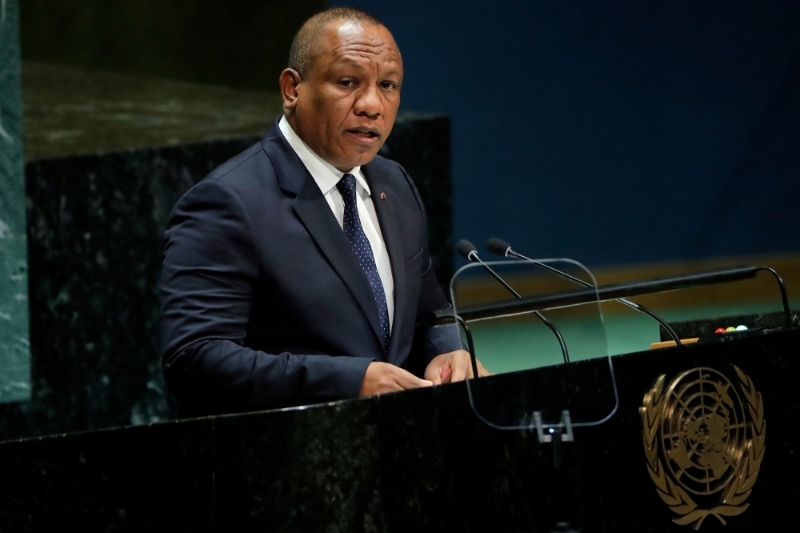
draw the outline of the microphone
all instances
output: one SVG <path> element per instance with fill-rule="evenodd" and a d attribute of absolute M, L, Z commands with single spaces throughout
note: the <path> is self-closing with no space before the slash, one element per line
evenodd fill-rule
<path fill-rule="evenodd" d="M 478 263 L 485 269 L 516 298 L 520 299 L 523 297 L 515 290 L 486 263 L 480 259 L 477 252 L 477 248 L 468 240 L 462 239 L 456 245 L 457 252 L 468 261 Z M 552 322 L 551 322 L 538 311 L 532 312 L 541 320 L 543 324 L 551 330 L 555 335 L 559 343 L 565 364 L 570 362 L 567 346 L 560 332 Z"/>
<path fill-rule="evenodd" d="M 470 262 L 475 262 L 480 264 L 500 283 L 512 294 L 517 298 L 522 298 L 522 296 L 494 271 L 492 268 L 479 258 L 476 247 L 469 241 L 465 239 L 461 239 L 456 245 L 456 249 L 459 254 Z"/>
<path fill-rule="evenodd" d="M 471 262 L 475 261 L 479 261 L 477 252 L 477 248 L 469 241 L 465 239 L 461 239 L 456 245 L 456 249 L 459 254 L 466 259 Z"/>
<path fill-rule="evenodd" d="M 486 248 L 490 253 L 504 257 L 510 257 L 510 253 L 514 252 L 513 251 L 510 244 L 496 237 L 492 237 L 486 241 Z"/>
<path fill-rule="evenodd" d="M 511 257 L 529 262 L 585 287 L 595 287 L 594 285 L 544 263 L 524 256 L 513 250 L 510 244 L 498 238 L 492 237 L 486 243 L 486 249 L 491 253 L 504 257 Z M 682 345 L 679 337 L 672 327 L 654 313 L 644 306 L 623 298 L 618 298 L 616 301 L 633 309 L 647 315 L 657 321 L 673 339 L 678 346 Z"/>

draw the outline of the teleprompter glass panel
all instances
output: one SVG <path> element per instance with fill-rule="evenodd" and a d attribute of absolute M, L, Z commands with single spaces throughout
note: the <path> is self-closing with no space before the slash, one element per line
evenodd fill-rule
<path fill-rule="evenodd" d="M 487 378 L 472 378 L 467 380 L 470 403 L 476 415 L 487 424 L 500 429 L 534 428 L 537 415 L 545 428 L 559 426 L 563 411 L 569 411 L 572 426 L 600 424 L 613 414 L 617 407 L 617 396 L 612 363 L 609 359 L 602 311 L 596 290 L 596 281 L 588 269 L 577 262 L 565 259 L 549 259 L 537 262 L 505 261 L 466 265 L 457 271 L 450 283 L 454 320 L 461 323 L 462 336 L 476 358 L 475 365 L 481 365 L 494 375 Z"/>

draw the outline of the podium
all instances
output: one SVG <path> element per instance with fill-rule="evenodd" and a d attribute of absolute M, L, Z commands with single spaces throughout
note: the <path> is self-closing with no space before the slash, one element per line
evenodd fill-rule
<path fill-rule="evenodd" d="M 131 531 L 549 531 L 562 519 L 581 532 L 688 531 L 698 523 L 676 524 L 720 495 L 704 497 L 683 489 L 689 500 L 668 505 L 652 475 L 647 446 L 647 396 L 662 375 L 665 396 L 671 380 L 701 368 L 727 375 L 740 399 L 747 380 L 764 405 L 759 421 L 756 404 L 744 402 L 747 424 L 767 435 L 759 444 L 745 434 L 744 455 L 755 446 L 761 457 L 756 475 L 744 473 L 750 487 L 738 487 L 718 515 L 706 513 L 698 528 L 703 531 L 767 531 L 787 521 L 797 501 L 798 459 L 797 440 L 792 435 L 800 413 L 797 378 L 800 374 L 800 328 L 794 327 L 742 337 L 613 357 L 619 401 L 613 416 L 598 426 L 573 429 L 574 442 L 561 442 L 561 467 L 554 466 L 555 444 L 541 442 L 535 430 L 500 431 L 480 421 L 470 406 L 467 385 L 463 383 L 306 407 L 174 421 L 146 426 L 114 429 L 0 443 L 0 522 L 2 531 L 48 531 L 70 524 L 86 530 Z M 541 408 L 546 421 L 567 408 L 576 416 L 593 407 L 577 400 L 591 392 L 599 372 L 607 372 L 607 360 L 595 359 L 477 379 L 501 404 L 510 393 L 522 395 Z M 677 469 L 680 462 L 670 450 L 657 457 L 663 474 Z M 681 499 L 677 481 L 668 481 L 666 496 Z M 690 445 L 708 447 L 715 439 L 695 435 Z"/>

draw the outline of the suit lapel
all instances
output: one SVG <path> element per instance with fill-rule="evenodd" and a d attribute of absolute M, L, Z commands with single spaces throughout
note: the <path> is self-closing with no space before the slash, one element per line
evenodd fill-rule
<path fill-rule="evenodd" d="M 394 317 L 387 359 L 391 363 L 396 356 L 398 339 L 402 338 L 402 331 L 409 326 L 403 321 L 406 291 L 405 274 L 400 234 L 393 202 L 396 201 L 396 196 L 390 193 L 383 200 L 381 194 L 389 190 L 389 183 L 370 165 L 364 165 L 362 170 L 370 187 L 373 203 L 379 222 L 382 235 L 389 255 L 394 285 Z"/>
<path fill-rule="evenodd" d="M 316 183 L 300 160 L 285 140 L 276 125 L 270 131 L 262 141 L 262 146 L 269 156 L 279 180 L 281 188 L 296 195 L 293 207 L 317 245 L 354 297 L 372 328 L 380 346 L 383 342 L 377 306 L 367 278 L 360 266 L 347 238 L 335 218 L 328 204 Z"/>

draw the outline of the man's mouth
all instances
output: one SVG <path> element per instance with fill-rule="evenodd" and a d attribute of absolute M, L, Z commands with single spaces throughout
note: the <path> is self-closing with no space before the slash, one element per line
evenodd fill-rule
<path fill-rule="evenodd" d="M 365 140 L 369 140 L 376 139 L 380 136 L 377 130 L 372 128 L 353 128 L 345 130 L 349 133 L 361 139 Z"/>

